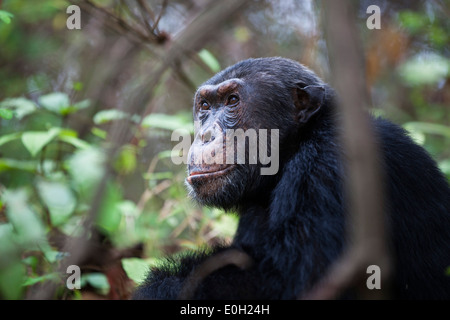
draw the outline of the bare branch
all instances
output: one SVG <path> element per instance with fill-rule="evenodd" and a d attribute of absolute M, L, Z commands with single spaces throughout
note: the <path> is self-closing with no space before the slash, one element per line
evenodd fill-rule
<path fill-rule="evenodd" d="M 164 13 L 166 8 L 167 8 L 168 0 L 163 0 L 163 2 L 161 10 L 158 16 L 154 22 L 153 26 L 153 30 L 151 31 L 157 31 L 159 34 L 159 27 L 158 29 L 159 22 L 162 17 Z"/>
<path fill-rule="evenodd" d="M 186 54 L 190 54 L 204 45 L 223 23 L 227 22 L 233 14 L 243 7 L 248 1 L 232 0 L 218 4 L 212 0 L 196 20 L 186 27 L 172 43 L 163 59 L 154 68 L 139 88 L 129 98 L 126 104 L 130 114 L 145 114 L 144 110 L 153 93 L 154 89 L 166 71 L 175 66 L 177 61 Z M 96 82 L 89 92 L 96 100 L 101 92 L 112 93 L 113 88 L 108 88 L 108 81 L 116 76 L 133 61 L 134 54 L 145 45 L 152 44 L 156 45 L 161 43 L 153 40 L 120 17 L 117 16 L 105 9 L 97 6 L 89 0 L 70 0 L 90 13 L 103 24 L 124 36 L 118 39 L 105 58 L 108 66 L 107 70 L 97 75 L 93 74 Z M 62 251 L 71 253 L 69 257 L 62 262 L 59 271 L 64 274 L 69 264 L 80 265 L 92 252 L 101 239 L 101 235 L 94 226 L 108 182 L 115 177 L 111 162 L 122 145 L 132 138 L 133 133 L 126 121 L 115 121 L 108 133 L 111 146 L 106 152 L 108 161 L 105 165 L 105 172 L 93 198 L 90 209 L 86 217 L 84 233 L 81 237 L 68 239 L 64 245 Z M 48 282 L 37 290 L 29 293 L 29 299 L 52 299 L 58 284 Z M 223 258 L 225 262 L 245 265 L 243 258 L 230 258 L 226 254 Z M 211 270 L 211 265 L 207 265 L 204 270 Z M 139 46 L 131 46 L 131 41 Z"/>
<path fill-rule="evenodd" d="M 363 57 L 358 44 L 358 35 L 353 10 L 353 3 L 346 1 L 326 1 L 324 5 L 328 47 L 334 86 L 338 93 L 342 132 L 341 141 L 343 142 L 348 178 L 346 188 L 349 207 L 349 217 L 350 237 L 348 250 L 331 269 L 326 277 L 308 294 L 302 298 L 313 299 L 324 299 L 337 298 L 341 292 L 363 279 L 367 278 L 366 270 L 369 265 L 376 264 L 381 268 L 383 283 L 390 273 L 389 257 L 386 242 L 386 234 L 382 187 L 383 175 L 377 141 L 372 131 L 372 127 L 368 114 L 364 111 L 364 107 L 368 106 L 363 65 Z M 365 284 L 359 287 L 359 298 L 380 298 L 380 290 L 367 290 Z"/>

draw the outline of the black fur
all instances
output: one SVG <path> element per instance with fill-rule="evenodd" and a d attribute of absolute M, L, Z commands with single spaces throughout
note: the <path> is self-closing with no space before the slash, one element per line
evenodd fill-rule
<path fill-rule="evenodd" d="M 247 112 L 239 122 L 251 128 L 280 128 L 280 170 L 276 176 L 259 176 L 255 168 L 247 166 L 235 171 L 230 179 L 239 186 L 233 190 L 233 184 L 225 186 L 205 204 L 227 208 L 235 206 L 240 216 L 238 230 L 231 247 L 244 251 L 254 259 L 255 267 L 245 271 L 231 265 L 218 270 L 206 278 L 195 292 L 196 299 L 292 299 L 311 288 L 322 276 L 343 251 L 346 237 L 345 207 L 342 184 L 345 171 L 342 163 L 343 155 L 337 136 L 333 91 L 310 71 L 296 62 L 280 58 L 266 58 L 245 60 L 221 72 L 205 84 L 218 84 L 228 79 L 236 78 L 243 79 L 246 84 L 242 100 L 247 95 L 252 101 L 246 105 Z M 382 147 L 384 168 L 386 173 L 387 210 L 389 223 L 389 241 L 394 256 L 393 297 L 413 299 L 450 299 L 450 278 L 444 274 L 450 265 L 450 188 L 448 182 L 426 151 L 411 140 L 403 129 L 385 120 L 373 118 L 373 125 Z M 217 248 L 208 253 L 203 252 L 188 254 L 180 259 L 169 260 L 162 266 L 152 270 L 147 280 L 135 293 L 135 299 L 176 299 L 187 275 L 207 257 L 227 248 Z M 318 112 L 303 126 L 294 121 L 295 105 L 291 90 L 308 85 L 322 85 L 325 89 L 324 103 Z"/>

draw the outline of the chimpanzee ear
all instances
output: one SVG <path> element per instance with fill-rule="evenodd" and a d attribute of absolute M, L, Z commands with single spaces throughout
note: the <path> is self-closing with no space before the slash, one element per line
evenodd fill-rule
<path fill-rule="evenodd" d="M 296 120 L 301 124 L 307 123 L 310 118 L 319 111 L 324 102 L 325 94 L 325 87 L 321 85 L 310 85 L 308 86 L 300 87 L 296 88 L 295 93 L 294 101 L 296 108 Z"/>

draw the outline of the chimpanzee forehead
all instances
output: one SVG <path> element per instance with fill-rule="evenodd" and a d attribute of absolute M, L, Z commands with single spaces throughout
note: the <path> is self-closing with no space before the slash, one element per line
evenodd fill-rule
<path fill-rule="evenodd" d="M 243 85 L 243 80 L 236 78 L 232 78 L 234 79 L 229 79 L 217 84 L 207 84 L 200 87 L 197 92 L 197 96 L 208 97 L 216 97 L 220 98 L 228 94 L 228 93 L 237 89 Z"/>

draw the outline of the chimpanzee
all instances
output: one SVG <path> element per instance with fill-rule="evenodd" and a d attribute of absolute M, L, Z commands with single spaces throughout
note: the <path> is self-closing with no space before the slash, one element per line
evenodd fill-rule
<path fill-rule="evenodd" d="M 293 299 L 312 288 L 342 253 L 346 245 L 346 209 L 343 182 L 346 173 L 343 152 L 338 136 L 337 120 L 339 113 L 335 106 L 335 92 L 306 67 L 292 60 L 275 57 L 244 60 L 220 72 L 204 83 L 196 92 L 193 109 L 194 119 L 199 125 L 189 156 L 187 185 L 191 196 L 201 204 L 237 211 L 240 220 L 232 245 L 213 248 L 172 258 L 151 271 L 146 281 L 134 294 L 134 299 L 177 299 L 189 275 L 207 259 L 227 250 L 236 249 L 251 257 L 253 264 L 250 268 L 241 268 L 233 264 L 228 264 L 208 274 L 196 287 L 192 299 Z M 405 299 L 450 299 L 450 278 L 445 273 L 450 264 L 450 188 L 448 182 L 426 151 L 411 140 L 402 128 L 386 120 L 371 117 L 374 130 L 381 146 L 384 172 L 390 249 L 393 253 L 395 269 L 391 285 L 391 297 Z M 231 129 L 268 129 L 267 133 L 277 129 L 279 167 L 275 174 L 262 174 L 261 169 L 268 166 L 261 161 L 240 163 L 217 163 L 194 161 L 196 154 L 208 149 L 208 155 L 228 148 L 230 142 L 224 138 Z M 277 141 L 267 138 L 268 146 Z"/>

